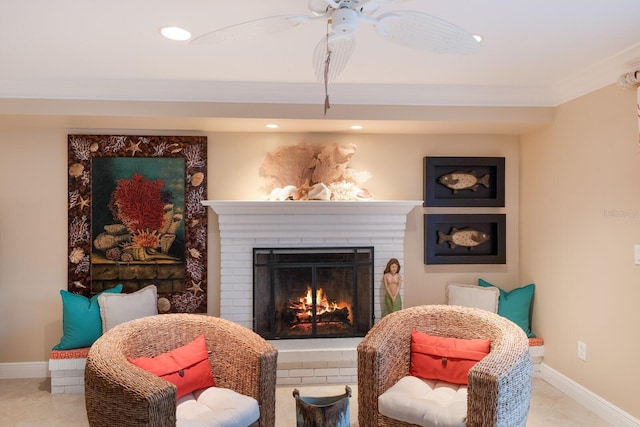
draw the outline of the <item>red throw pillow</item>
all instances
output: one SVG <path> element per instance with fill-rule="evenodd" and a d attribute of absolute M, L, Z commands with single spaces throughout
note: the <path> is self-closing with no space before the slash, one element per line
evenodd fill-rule
<path fill-rule="evenodd" d="M 490 339 L 462 339 L 432 336 L 413 329 L 411 340 L 410 375 L 425 379 L 435 379 L 457 384 L 468 385 L 468 372 L 475 364 L 490 352 Z"/>
<path fill-rule="evenodd" d="M 206 347 L 205 336 L 201 335 L 187 345 L 177 348 L 169 352 L 158 355 L 154 357 L 128 358 L 129 362 L 166 380 L 177 386 L 177 399 L 196 390 L 209 387 L 216 385 L 211 369 L 208 358 L 208 351 Z"/>

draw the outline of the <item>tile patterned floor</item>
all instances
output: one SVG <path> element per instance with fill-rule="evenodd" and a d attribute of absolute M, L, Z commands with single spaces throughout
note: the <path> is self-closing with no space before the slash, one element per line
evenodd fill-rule
<path fill-rule="evenodd" d="M 84 396 L 79 394 L 73 395 L 57 394 L 53 395 L 49 392 L 50 384 L 49 379 L 10 379 L 0 381 L 0 426 L 5 427 L 88 427 L 84 405 Z M 609 427 L 610 425 L 541 379 L 534 379 L 533 394 L 527 427 L 547 427 L 551 426 L 574 427 Z M 279 387 L 276 392 L 276 427 L 295 426 L 295 401 L 292 394 L 294 387 Z M 301 395 L 306 396 L 338 395 L 344 393 L 344 385 L 330 385 L 328 386 L 298 386 Z M 350 403 L 351 427 L 357 427 L 357 386 L 350 384 L 353 394 Z"/>

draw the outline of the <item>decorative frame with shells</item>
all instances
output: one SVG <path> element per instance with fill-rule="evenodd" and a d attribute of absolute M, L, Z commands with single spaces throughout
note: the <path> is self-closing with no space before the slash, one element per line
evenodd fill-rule
<path fill-rule="evenodd" d="M 207 169 L 207 138 L 202 136 L 75 135 L 68 136 L 68 291 L 90 297 L 121 282 L 127 294 L 152 284 L 157 287 L 159 312 L 178 312 L 205 313 L 207 309 L 207 212 L 201 202 L 206 199 Z"/>

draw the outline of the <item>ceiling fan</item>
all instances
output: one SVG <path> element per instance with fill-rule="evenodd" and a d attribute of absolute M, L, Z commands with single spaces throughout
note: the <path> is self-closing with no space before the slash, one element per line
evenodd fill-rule
<path fill-rule="evenodd" d="M 287 30 L 304 24 L 313 20 L 326 20 L 327 30 L 315 47 L 313 55 L 313 64 L 316 78 L 325 84 L 326 93 L 328 83 L 334 80 L 345 68 L 355 48 L 358 23 L 363 21 L 372 25 L 378 35 L 394 43 L 411 48 L 449 54 L 470 54 L 479 51 L 480 44 L 471 33 L 454 24 L 431 15 L 416 11 L 393 11 L 374 16 L 379 7 L 385 4 L 398 3 L 405 0 L 308 0 L 309 15 L 292 14 L 266 17 L 215 30 L 195 38 L 189 43 L 196 45 L 222 42 L 231 40 L 244 39 Z M 328 107 L 328 92 L 325 99 L 325 114 Z"/>

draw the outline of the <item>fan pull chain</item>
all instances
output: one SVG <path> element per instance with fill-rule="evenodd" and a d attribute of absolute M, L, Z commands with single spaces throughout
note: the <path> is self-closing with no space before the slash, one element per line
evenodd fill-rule
<path fill-rule="evenodd" d="M 329 68 L 331 59 L 331 51 L 329 45 L 330 23 L 331 20 L 328 20 L 326 24 L 326 49 L 327 55 L 325 60 L 323 77 L 324 79 L 325 92 L 324 111 L 324 116 L 326 116 L 327 110 L 330 109 L 329 95 L 328 92 Z"/>
<path fill-rule="evenodd" d="M 330 107 L 328 89 L 328 80 L 329 68 L 331 57 L 331 53 L 333 53 L 329 50 L 328 49 L 327 56 L 325 61 L 324 74 L 325 95 L 324 110 L 324 115 L 326 116 L 327 111 Z"/>

